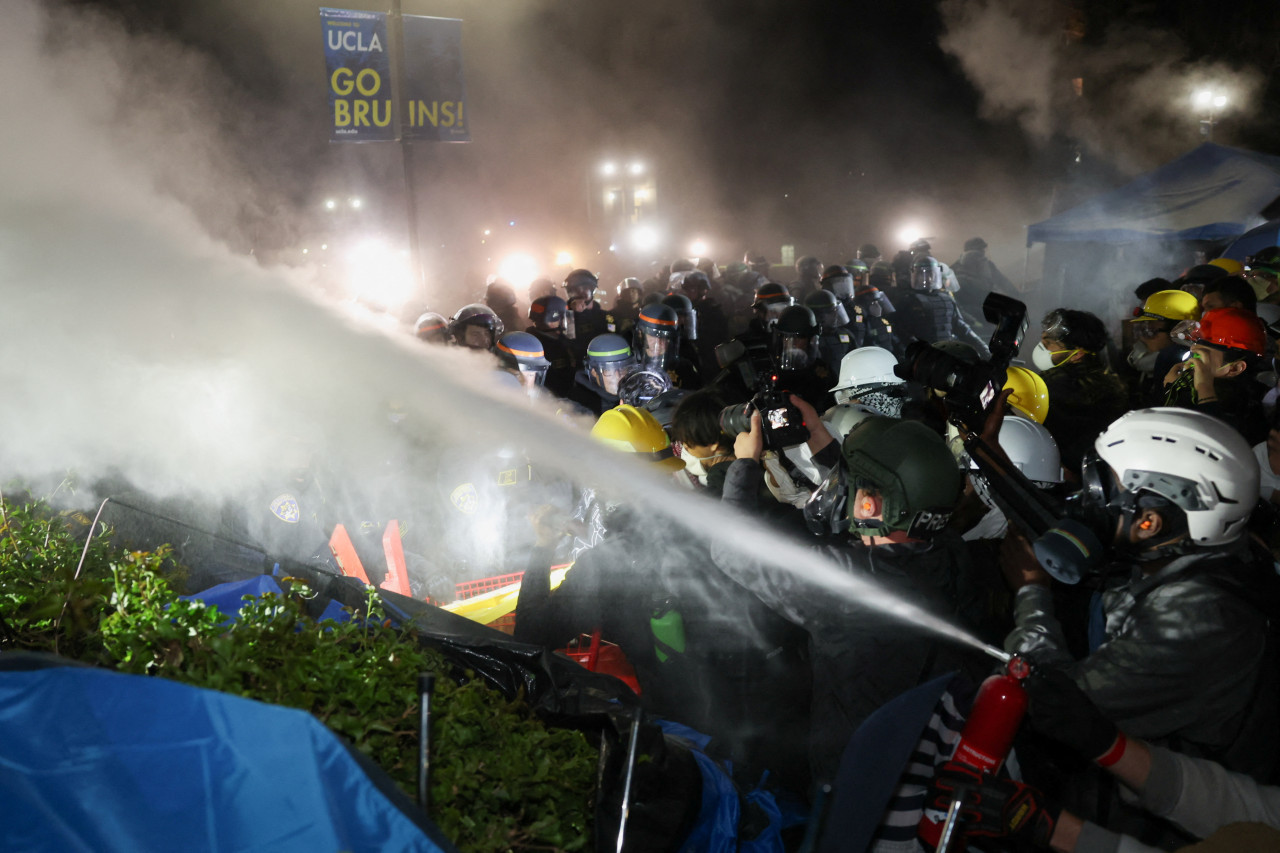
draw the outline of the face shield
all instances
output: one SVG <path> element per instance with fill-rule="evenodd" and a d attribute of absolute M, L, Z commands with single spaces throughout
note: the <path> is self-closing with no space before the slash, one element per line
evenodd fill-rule
<path fill-rule="evenodd" d="M 519 377 L 522 384 L 524 386 L 532 392 L 534 388 L 543 386 L 549 365 L 533 365 L 519 364 Z"/>
<path fill-rule="evenodd" d="M 614 397 L 618 396 L 620 383 L 633 364 L 631 360 L 624 361 L 602 362 L 589 362 L 588 374 L 596 384 L 608 394 Z"/>
<path fill-rule="evenodd" d="M 1177 343 L 1183 346 L 1189 347 L 1201 341 L 1201 326 L 1199 320 L 1185 320 L 1176 324 L 1170 332 L 1170 337 Z"/>
<path fill-rule="evenodd" d="M 841 301 L 851 298 L 854 294 L 856 286 L 854 277 L 850 275 L 846 276 L 837 275 L 825 279 L 823 283 L 824 287 L 832 292 Z"/>
<path fill-rule="evenodd" d="M 935 262 L 928 264 L 914 264 L 911 269 L 911 289 L 919 291 L 933 291 L 940 290 L 943 285 L 941 268 Z"/>
<path fill-rule="evenodd" d="M 673 388 L 672 382 L 665 372 L 642 368 L 631 368 L 618 385 L 617 395 L 624 404 L 640 407 Z"/>
<path fill-rule="evenodd" d="M 756 315 L 767 328 L 773 328 L 783 311 L 793 303 L 791 299 L 778 299 L 771 302 L 757 302 L 754 307 Z"/>
<path fill-rule="evenodd" d="M 849 323 L 848 314 L 843 305 L 838 302 L 834 305 L 815 309 L 815 313 L 823 332 L 830 332 Z"/>
<path fill-rule="evenodd" d="M 815 361 L 812 353 L 813 339 L 808 337 L 794 336 L 783 336 L 778 359 L 778 366 L 781 371 L 806 369 Z"/>
<path fill-rule="evenodd" d="M 697 341 L 697 309 L 678 313 L 680 333 L 683 339 L 689 341 Z"/>
<path fill-rule="evenodd" d="M 650 368 L 662 369 L 674 362 L 678 355 L 679 337 L 668 330 L 656 330 L 640 322 L 637 326 L 638 339 L 636 348 L 643 363 Z"/>

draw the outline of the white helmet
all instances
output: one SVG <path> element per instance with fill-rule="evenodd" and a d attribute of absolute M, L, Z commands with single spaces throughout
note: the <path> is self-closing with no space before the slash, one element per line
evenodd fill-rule
<path fill-rule="evenodd" d="M 1017 468 L 1029 479 L 1039 484 L 1059 484 L 1064 481 L 1058 445 L 1047 429 L 1032 419 L 1013 415 L 1004 418 L 999 434 L 999 444 Z"/>
<path fill-rule="evenodd" d="M 1256 503 L 1260 473 L 1258 462 L 1246 440 L 1228 424 L 1207 414 L 1180 408 L 1153 408 L 1128 412 L 1110 425 L 1095 441 L 1096 455 L 1119 476 L 1121 486 L 1130 493 L 1148 491 L 1165 498 L 1185 511 L 1191 540 L 1197 545 L 1210 546 L 1228 543 L 1240 537 Z"/>
<path fill-rule="evenodd" d="M 833 406 L 821 416 L 823 422 L 838 444 L 842 444 L 845 436 L 858 424 L 869 417 L 884 417 L 882 413 L 868 406 L 853 403 Z M 812 460 L 812 454 L 806 442 L 794 446 L 785 448 L 783 452 L 801 474 L 814 484 L 819 483 L 824 479 L 825 475 Z"/>
<path fill-rule="evenodd" d="M 906 381 L 895 374 L 893 369 L 898 363 L 896 356 L 888 350 L 877 346 L 865 346 L 853 350 L 846 354 L 841 361 L 838 381 L 832 389 L 837 403 L 844 404 L 858 395 L 892 386 L 902 386 Z"/>

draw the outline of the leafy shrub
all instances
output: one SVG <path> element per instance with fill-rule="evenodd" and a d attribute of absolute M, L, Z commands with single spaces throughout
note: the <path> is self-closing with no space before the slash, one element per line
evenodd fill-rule
<path fill-rule="evenodd" d="M 129 673 L 152 675 L 309 711 L 373 759 L 409 794 L 416 788 L 418 720 L 417 675 L 428 671 L 440 674 L 433 700 L 431 816 L 464 851 L 581 850 L 589 842 L 596 754 L 580 733 L 544 727 L 519 701 L 510 701 L 469 674 L 455 682 L 443 657 L 421 645 L 414 634 L 372 621 L 315 622 L 304 613 L 306 586 L 292 582 L 286 595 L 269 594 L 249 601 L 232 624 L 216 608 L 178 598 L 163 575 L 170 551 L 130 552 L 113 548 L 100 537 L 91 541 L 80 574 L 75 574 L 84 544 L 70 534 L 63 521 L 43 506 L 0 504 L 0 648 L 48 651 Z"/>

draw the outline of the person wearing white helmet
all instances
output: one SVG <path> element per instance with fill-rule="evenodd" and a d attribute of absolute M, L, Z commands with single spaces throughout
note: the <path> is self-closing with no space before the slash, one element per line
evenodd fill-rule
<path fill-rule="evenodd" d="M 1059 450 L 1051 434 L 1043 426 L 1032 419 L 1013 414 L 1003 418 L 997 443 L 1013 464 L 1039 489 L 1052 490 L 1060 486 L 1064 481 Z M 977 465 L 969 461 L 970 480 L 977 498 L 988 510 L 975 524 L 961 535 L 966 541 L 1003 538 L 1008 528 L 1007 518 L 991 496 L 985 476 L 979 473 Z"/>
<path fill-rule="evenodd" d="M 897 418 L 901 416 L 902 408 L 906 395 L 905 380 L 894 372 L 894 368 L 899 363 L 897 357 L 886 349 L 874 346 L 864 346 L 847 353 L 841 361 L 838 381 L 831 389 L 838 404 L 854 402 L 869 406 L 885 416 Z"/>
<path fill-rule="evenodd" d="M 1078 516 L 1093 530 L 1113 562 L 1104 580 L 1100 610 L 1089 625 L 1090 653 L 1079 661 L 1072 656 L 1057 618 L 1049 579 L 1024 539 L 1011 533 L 1002 552 L 1003 570 L 1015 591 L 1015 629 L 1004 641 L 1007 651 L 1028 656 L 1037 666 L 1063 668 L 1107 717 L 1131 735 L 1218 761 L 1229 769 L 1262 778 L 1274 770 L 1279 742 L 1274 736 L 1277 685 L 1274 667 L 1265 666 L 1269 616 L 1265 592 L 1271 586 L 1270 567 L 1252 558 L 1245 529 L 1258 497 L 1258 463 L 1246 441 L 1230 426 L 1205 413 L 1173 407 L 1131 411 L 1102 431 L 1083 463 Z"/>

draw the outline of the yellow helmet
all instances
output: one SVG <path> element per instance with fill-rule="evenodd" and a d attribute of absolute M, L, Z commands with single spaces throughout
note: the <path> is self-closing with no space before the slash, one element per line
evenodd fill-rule
<path fill-rule="evenodd" d="M 1177 322 L 1196 319 L 1199 314 L 1199 302 L 1193 294 L 1179 290 L 1166 290 L 1155 293 L 1148 297 L 1141 309 L 1137 320 L 1165 320 Z"/>
<path fill-rule="evenodd" d="M 1243 270 L 1243 265 L 1239 262 L 1229 258 L 1221 257 L 1208 262 L 1209 265 L 1213 265 L 1225 270 L 1230 275 L 1240 275 Z"/>
<path fill-rule="evenodd" d="M 1049 409 L 1049 394 L 1046 383 L 1038 373 L 1024 367 L 1010 366 L 1007 370 L 1007 376 L 1004 388 L 1013 390 L 1007 402 L 1038 423 L 1043 424 Z"/>
<path fill-rule="evenodd" d="M 684 467 L 683 461 L 674 455 L 668 436 L 659 421 L 648 411 L 624 403 L 603 413 L 591 430 L 592 438 L 621 451 L 638 454 L 652 462 L 664 472 L 676 472 Z"/>

